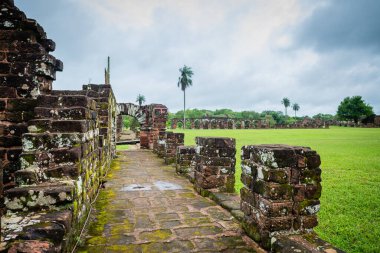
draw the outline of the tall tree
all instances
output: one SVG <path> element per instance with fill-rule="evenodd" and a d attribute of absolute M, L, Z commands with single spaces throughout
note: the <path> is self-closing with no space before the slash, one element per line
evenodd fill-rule
<path fill-rule="evenodd" d="M 140 94 L 139 94 L 136 99 L 136 103 L 137 101 L 140 107 L 145 101 L 145 96 Z"/>
<path fill-rule="evenodd" d="M 184 66 L 184 67 L 179 69 L 180 75 L 178 82 L 178 85 L 184 93 L 184 100 L 183 121 L 183 127 L 185 130 L 186 122 L 185 120 L 186 118 L 185 114 L 186 110 L 186 99 L 185 92 L 186 88 L 187 88 L 192 85 L 192 80 L 191 78 L 193 74 L 192 68 L 185 65 Z"/>
<path fill-rule="evenodd" d="M 287 116 L 287 109 L 290 105 L 290 100 L 286 97 L 284 97 L 281 102 L 284 106 L 285 108 L 285 116 Z"/>
<path fill-rule="evenodd" d="M 369 105 L 364 102 L 361 96 L 354 96 L 352 97 L 347 97 L 342 101 L 338 107 L 337 114 L 338 118 L 342 120 L 353 120 L 356 124 L 362 118 L 368 117 L 369 116 L 373 114 L 373 108 Z"/>
<path fill-rule="evenodd" d="M 292 106 L 292 110 L 293 109 L 295 113 L 295 118 L 296 116 L 296 112 L 300 109 L 300 105 L 299 107 L 298 103 L 294 103 Z"/>

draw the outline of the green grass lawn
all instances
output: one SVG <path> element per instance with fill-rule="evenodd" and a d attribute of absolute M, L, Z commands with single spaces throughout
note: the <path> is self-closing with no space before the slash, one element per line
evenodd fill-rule
<path fill-rule="evenodd" d="M 127 150 L 128 150 L 129 146 L 130 145 L 116 145 L 116 150 L 120 151 Z"/>
<path fill-rule="evenodd" d="M 342 128 L 336 126 L 329 129 L 318 129 L 242 130 L 176 130 L 176 132 L 185 132 L 185 145 L 195 145 L 195 136 L 215 136 L 236 138 L 237 146 L 236 189 L 240 189 L 242 185 L 240 181 L 240 150 L 243 145 L 256 144 L 284 144 L 306 146 L 315 150 L 320 154 L 322 162 L 322 186 L 321 209 L 319 213 L 319 226 L 315 229 L 321 237 L 348 252 L 380 252 L 380 129 Z"/>

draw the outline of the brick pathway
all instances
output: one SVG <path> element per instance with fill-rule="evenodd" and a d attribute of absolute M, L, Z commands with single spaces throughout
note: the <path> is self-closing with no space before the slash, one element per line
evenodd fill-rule
<path fill-rule="evenodd" d="M 176 175 L 173 167 L 164 165 L 162 160 L 158 158 L 150 151 L 130 150 L 121 153 L 114 163 L 107 177 L 105 188 L 100 192 L 89 226 L 84 245 L 76 251 L 79 252 L 166 252 L 256 252 L 246 244 L 252 242 L 246 237 L 241 235 L 242 231 L 237 221 L 226 211 L 210 200 L 197 195 L 189 181 L 181 176 Z"/>

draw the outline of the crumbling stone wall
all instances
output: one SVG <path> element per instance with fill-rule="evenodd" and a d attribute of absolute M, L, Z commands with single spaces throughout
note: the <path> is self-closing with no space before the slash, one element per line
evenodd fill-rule
<path fill-rule="evenodd" d="M 8 0 L 0 2 L 0 157 L 2 161 L 2 168 L 3 179 L 0 183 L 2 189 L 6 190 L 12 188 L 16 185 L 15 180 L 15 172 L 19 170 L 21 166 L 19 158 L 22 150 L 22 144 L 21 137 L 23 133 L 27 132 L 27 122 L 34 118 L 34 108 L 37 102 L 36 100 L 39 95 L 49 93 L 52 88 L 52 83 L 55 78 L 55 72 L 63 70 L 63 64 L 48 53 L 55 50 L 55 43 L 47 38 L 43 28 L 34 20 L 27 18 L 24 13 L 17 9 L 14 5 L 13 1 Z M 0 194 L 0 202 L 3 202 L 3 191 Z"/>
<path fill-rule="evenodd" d="M 6 208 L 10 213 L 3 218 L 6 229 L 3 231 L 6 242 L 15 248 L 21 247 L 19 243 L 10 244 L 14 238 L 28 240 L 40 239 L 37 234 L 45 233 L 44 240 L 54 240 L 53 247 L 54 251 L 67 250 L 71 248 L 87 216 L 91 202 L 94 198 L 105 172 L 109 167 L 115 152 L 116 130 L 116 102 L 110 86 L 100 85 L 86 85 L 83 91 L 53 91 L 48 95 L 42 95 L 37 98 L 37 106 L 35 110 L 35 119 L 28 121 L 28 132 L 22 135 L 23 148 L 20 158 L 22 168 L 15 173 L 16 187 L 5 191 L 5 202 Z M 50 229 L 54 229 L 60 235 L 50 234 Z M 33 216 L 33 223 L 24 222 Z M 64 226 L 54 227 L 57 222 Z M 47 223 L 45 220 L 47 214 L 50 218 Z"/>
<path fill-rule="evenodd" d="M 321 162 L 318 154 L 309 148 L 280 145 L 253 145 L 242 147 L 242 173 L 241 178 L 244 186 L 241 190 L 241 208 L 245 215 L 243 225 L 247 233 L 263 247 L 267 249 L 271 248 L 271 243 L 277 235 L 282 235 L 299 234 L 311 231 L 318 223 L 316 214 L 319 210 L 320 206 L 321 186 L 321 170 L 319 167 Z"/>
<path fill-rule="evenodd" d="M 179 146 L 183 146 L 184 144 L 184 133 L 180 133 L 166 132 L 165 139 L 166 139 L 165 146 L 165 154 L 164 159 L 166 164 L 172 164 L 176 162 L 176 155 L 177 147 Z"/>
<path fill-rule="evenodd" d="M 178 146 L 176 152 L 176 172 L 179 174 L 190 174 L 190 173 L 194 174 L 195 161 L 196 147 L 194 146 Z"/>
<path fill-rule="evenodd" d="M 5 170 L 2 174 L 1 189 L 4 194 L 5 213 L 1 218 L 2 225 L 0 251 L 7 249 L 12 252 L 29 249 L 43 249 L 47 252 L 65 252 L 71 249 L 89 211 L 91 202 L 95 196 L 105 172 L 110 166 L 112 158 L 115 154 L 115 147 L 117 132 L 117 108 L 115 98 L 110 85 L 84 85 L 82 91 L 52 91 L 52 82 L 55 78 L 55 71 L 62 70 L 62 63 L 47 53 L 54 50 L 54 42 L 48 40 L 42 28 L 33 20 L 27 19 L 25 15 L 14 6 L 12 1 L 1 1 L 0 44 L 0 161 Z"/>
<path fill-rule="evenodd" d="M 199 193 L 203 191 L 201 190 L 228 192 L 234 192 L 235 176 L 235 168 L 236 160 L 235 156 L 236 152 L 236 142 L 234 138 L 208 137 L 196 137 L 196 150 L 195 163 L 196 161 L 195 170 L 195 186 Z"/>

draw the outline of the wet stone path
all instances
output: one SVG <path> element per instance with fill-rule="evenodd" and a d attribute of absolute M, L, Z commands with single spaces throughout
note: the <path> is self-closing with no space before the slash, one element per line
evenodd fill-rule
<path fill-rule="evenodd" d="M 86 242 L 76 252 L 150 252 L 256 252 L 246 244 L 251 241 L 246 237 L 241 235 L 242 231 L 238 222 L 226 211 L 212 201 L 198 195 L 193 189 L 193 185 L 183 177 L 176 175 L 173 167 L 164 165 L 163 161 L 155 156 L 151 151 L 131 150 L 119 153 L 119 157 L 114 160 L 112 167 L 106 178 L 105 188 L 101 190 L 93 210 L 88 226 L 88 230 L 82 241 Z"/>

